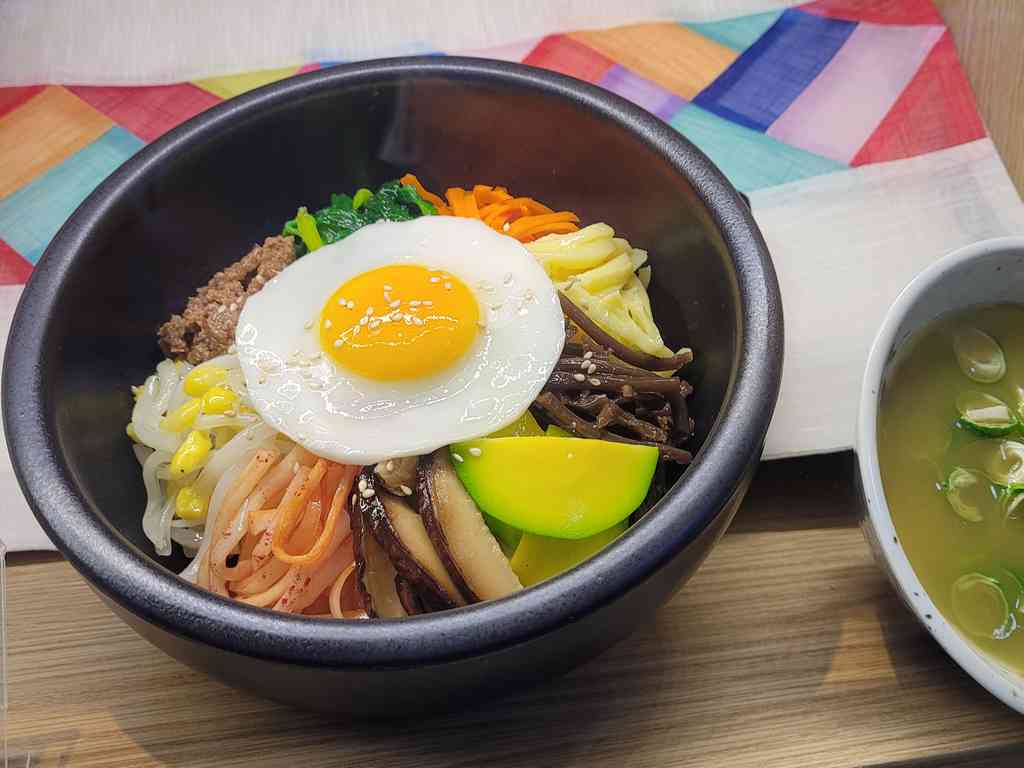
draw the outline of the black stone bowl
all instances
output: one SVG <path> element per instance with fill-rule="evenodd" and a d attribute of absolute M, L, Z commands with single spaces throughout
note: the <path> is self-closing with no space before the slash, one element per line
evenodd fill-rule
<path fill-rule="evenodd" d="M 783 348 L 782 316 L 777 282 L 766 246 L 742 198 L 702 153 L 667 125 L 614 95 L 572 79 L 528 67 L 474 59 L 406 58 L 343 66 L 282 81 L 210 109 L 145 148 L 100 185 L 61 229 L 32 275 L 13 322 L 4 365 L 3 408 L 7 439 L 21 487 L 52 540 L 121 618 L 156 646 L 193 667 L 270 698 L 336 713 L 369 714 L 432 710 L 551 677 L 594 656 L 644 622 L 688 580 L 728 525 L 758 461 L 779 388 Z M 159 359 L 154 330 L 195 288 L 267 235 L 276 234 L 298 205 L 321 206 L 333 192 L 374 185 L 413 170 L 430 189 L 487 182 L 578 212 L 583 222 L 605 221 L 652 256 L 654 311 L 670 346 L 692 345 L 696 459 L 653 509 L 610 548 L 574 570 L 507 599 L 400 621 L 333 621 L 283 615 L 244 606 L 197 589 L 174 575 L 184 560 L 156 558 L 140 527 L 145 492 L 125 430 L 131 408 L 130 385 L 142 382 Z"/>

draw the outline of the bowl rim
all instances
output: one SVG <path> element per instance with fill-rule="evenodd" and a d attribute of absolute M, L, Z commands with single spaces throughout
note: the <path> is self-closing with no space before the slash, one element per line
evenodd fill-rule
<path fill-rule="evenodd" d="M 533 640 L 592 613 L 644 582 L 703 532 L 737 492 L 750 466 L 759 459 L 781 380 L 783 337 L 781 298 L 769 252 L 746 204 L 717 168 L 697 148 L 667 124 L 620 97 L 573 78 L 519 64 L 474 58 L 417 56 L 347 64 L 290 78 L 255 90 L 205 111 L 146 146 L 99 185 L 55 236 L 31 276 L 12 321 L 3 370 L 3 419 L 15 474 L 36 517 L 70 562 L 103 594 L 138 617 L 170 633 L 242 655 L 305 666 L 354 667 L 436 664 L 480 655 Z M 731 255 L 738 305 L 735 366 L 719 416 L 681 483 L 676 483 L 649 514 L 612 546 L 565 574 L 506 598 L 450 611 L 400 620 L 337 622 L 275 613 L 246 606 L 197 588 L 155 563 L 89 509 L 91 504 L 62 457 L 42 388 L 47 323 L 77 251 L 86 243 L 106 213 L 175 154 L 262 110 L 286 105 L 333 90 L 417 78 L 433 78 L 520 88 L 567 101 L 623 127 L 689 181 Z"/>
<path fill-rule="evenodd" d="M 961 247 L 932 263 L 905 286 L 888 311 L 872 343 L 861 387 L 855 448 L 866 509 L 869 538 L 876 556 L 884 558 L 883 564 L 898 592 L 919 621 L 957 664 L 992 694 L 1014 710 L 1024 713 L 1024 680 L 987 657 L 947 621 L 919 580 L 897 536 L 882 484 L 877 451 L 877 416 L 884 375 L 896 350 L 905 339 L 905 335 L 898 336 L 901 324 L 927 291 L 943 282 L 949 274 L 962 265 L 1013 250 L 1024 252 L 1024 236 L 1008 236 L 984 240 Z"/>

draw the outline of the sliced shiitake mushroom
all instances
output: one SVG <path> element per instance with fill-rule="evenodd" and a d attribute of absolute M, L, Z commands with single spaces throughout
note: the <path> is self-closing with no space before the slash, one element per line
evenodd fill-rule
<path fill-rule="evenodd" d="M 350 513 L 356 568 L 357 584 L 367 615 L 372 618 L 402 618 L 410 615 L 403 605 L 396 588 L 397 574 L 386 553 L 373 536 L 364 517 L 361 505 L 355 503 L 350 509 Z"/>
<path fill-rule="evenodd" d="M 363 470 L 359 484 L 359 504 L 374 536 L 386 552 L 398 574 L 404 579 L 422 596 L 430 595 L 429 603 L 445 608 L 466 605 L 466 600 L 456 585 L 434 547 L 420 517 L 405 500 L 388 494 L 377 480 L 373 471 Z"/>
<path fill-rule="evenodd" d="M 397 496 L 411 496 L 416 483 L 417 455 L 386 460 L 375 465 L 374 471 L 390 492 Z"/>
<path fill-rule="evenodd" d="M 443 448 L 420 460 L 417 485 L 419 510 L 427 531 L 447 570 L 470 601 L 496 599 L 522 589 L 522 586 L 475 503 L 463 486 L 450 462 L 448 448 Z"/>
<path fill-rule="evenodd" d="M 395 586 L 396 592 L 403 608 L 410 616 L 422 614 L 425 610 L 421 600 L 410 583 L 400 576 L 396 576 L 395 581 Z"/>

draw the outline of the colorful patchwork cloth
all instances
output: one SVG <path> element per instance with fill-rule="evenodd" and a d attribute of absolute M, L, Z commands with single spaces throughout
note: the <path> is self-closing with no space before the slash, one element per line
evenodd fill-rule
<path fill-rule="evenodd" d="M 895 294 L 924 266 L 957 247 L 985 238 L 1024 232 L 1024 208 L 987 134 L 947 29 L 930 0 L 820 0 L 795 7 L 705 23 L 656 22 L 555 35 L 473 53 L 563 72 L 619 94 L 662 118 L 700 147 L 749 198 L 778 268 L 786 314 L 786 360 L 782 394 L 765 453 L 769 457 L 840 450 L 852 446 L 859 383 L 870 342 Z M 40 85 L 0 89 L 0 329 L 6 334 L 21 287 L 58 228 L 100 181 L 147 142 L 216 103 L 268 83 L 335 63 L 325 62 L 168 85 L 136 87 Z M 40 532 L 28 523 L 8 465 L 0 465 L 0 489 L 17 509 L 0 528 L 12 548 L 49 546 Z"/>

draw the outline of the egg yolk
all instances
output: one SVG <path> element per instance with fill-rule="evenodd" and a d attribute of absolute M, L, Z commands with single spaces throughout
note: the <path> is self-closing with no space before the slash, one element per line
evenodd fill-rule
<path fill-rule="evenodd" d="M 340 286 L 325 303 L 319 318 L 319 338 L 323 351 L 342 368 L 369 379 L 391 381 L 423 378 L 448 368 L 469 350 L 479 331 L 480 311 L 475 297 L 465 284 L 449 273 L 416 265 L 389 265 L 357 275 Z"/>

